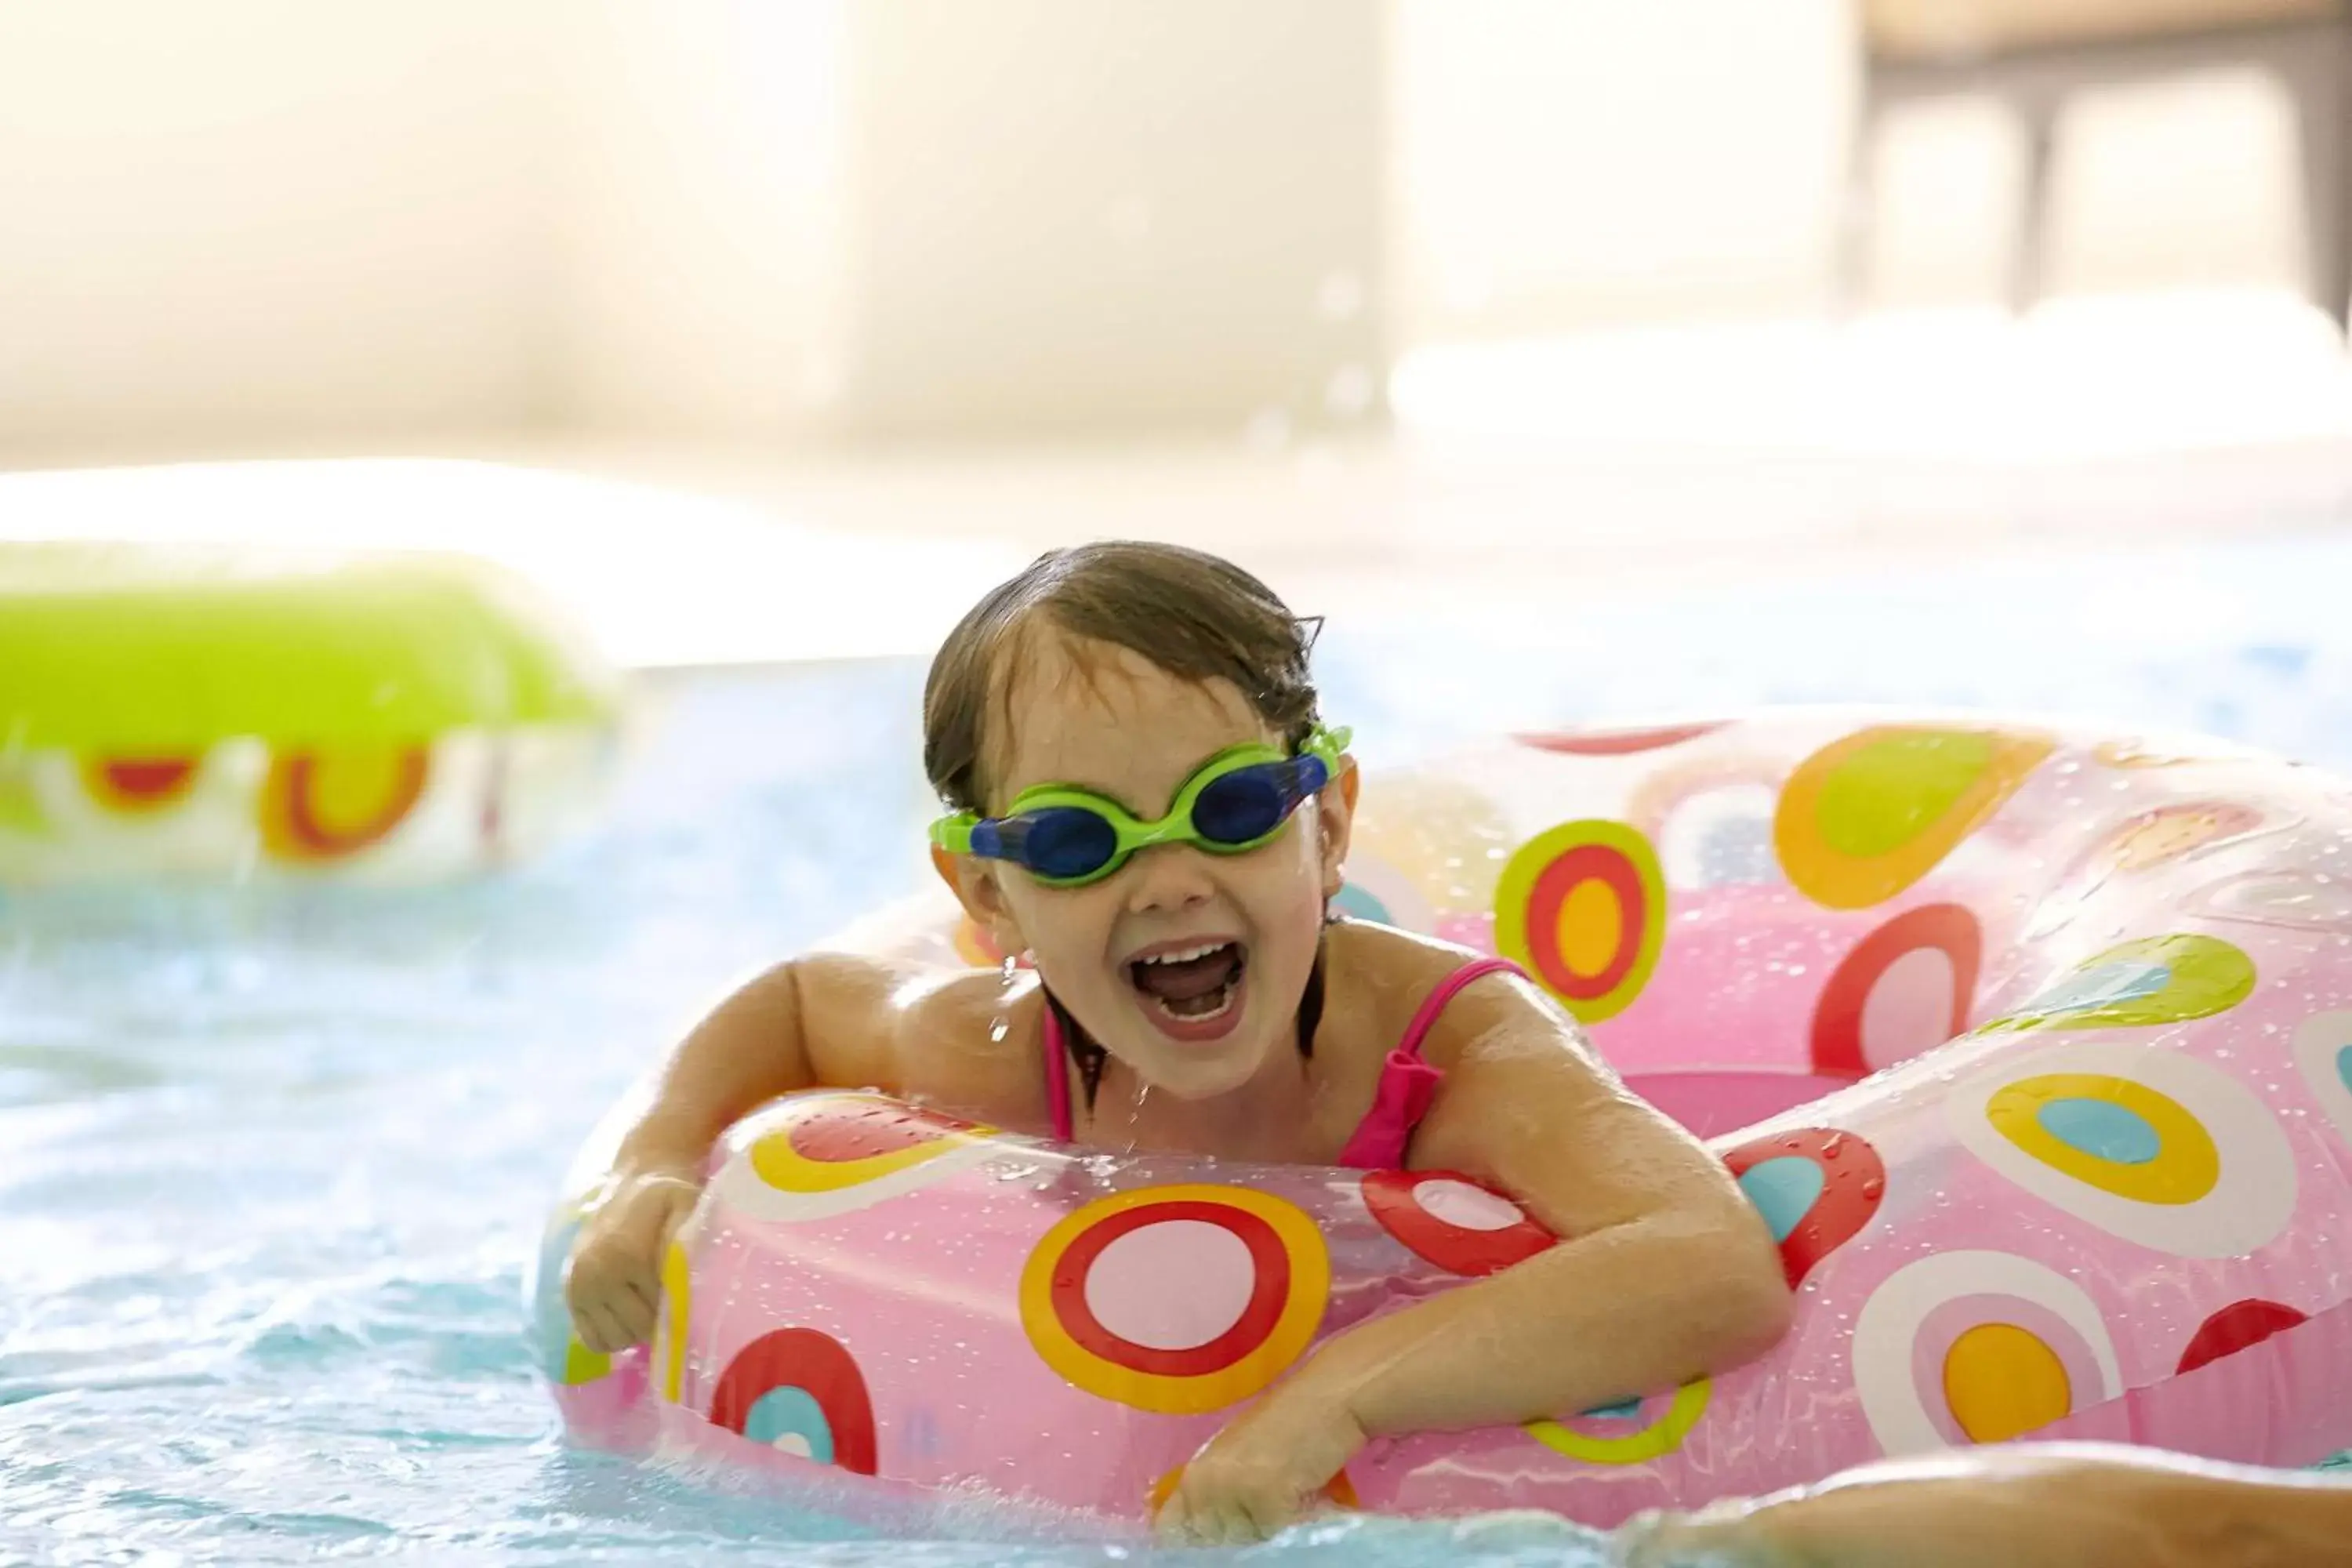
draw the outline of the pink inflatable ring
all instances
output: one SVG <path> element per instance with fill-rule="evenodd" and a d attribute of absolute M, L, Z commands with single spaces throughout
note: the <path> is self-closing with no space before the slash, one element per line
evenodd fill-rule
<path fill-rule="evenodd" d="M 1620 1407 L 1373 1446 L 1331 1483 L 1336 1505 L 1416 1514 L 1535 1506 L 1609 1526 L 1641 1510 L 1791 1486 L 1880 1457 L 2027 1436 L 2147 1443 L 2225 1461 L 2310 1465 L 2352 1437 L 2352 1270 L 2342 1266 L 2341 1220 L 2352 1204 L 2352 792 L 2328 777 L 2213 744 L 2127 742 L 1986 718 L 1783 711 L 1704 724 L 1510 739 L 1367 785 L 1345 906 L 1513 956 L 1559 995 L 1632 1083 L 1710 1137 L 1780 1239 L 1800 1308 L 1793 1332 L 1760 1363 Z M 601 1359 L 570 1339 L 555 1282 L 578 1213 L 567 1203 L 550 1226 L 537 1292 L 547 1373 L 575 1438 L 802 1473 L 827 1464 L 877 1495 L 971 1488 L 1132 1523 L 1198 1446 L 1324 1336 L 1553 1244 L 1508 1198 L 1451 1174 L 1252 1166 L 1073 1152 L 866 1094 L 824 1091 L 768 1106 L 727 1134 L 704 1201 L 669 1257 L 662 1325 L 650 1350 Z M 957 959 L 972 949 L 949 911 L 928 906 L 874 921 L 854 941 Z"/>

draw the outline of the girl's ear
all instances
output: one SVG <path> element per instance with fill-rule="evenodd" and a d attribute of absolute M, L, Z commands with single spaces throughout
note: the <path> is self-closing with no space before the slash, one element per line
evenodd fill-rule
<path fill-rule="evenodd" d="M 1019 954 L 1030 947 L 1007 900 L 998 863 L 971 856 L 959 856 L 934 846 L 930 853 L 934 868 L 956 897 L 971 921 L 988 935 L 999 952 Z"/>
<path fill-rule="evenodd" d="M 1352 821 L 1359 796 L 1361 775 L 1351 754 L 1340 757 L 1335 776 L 1318 796 L 1318 817 L 1323 893 L 1327 900 L 1337 896 L 1344 883 L 1344 864 L 1351 837 Z"/>

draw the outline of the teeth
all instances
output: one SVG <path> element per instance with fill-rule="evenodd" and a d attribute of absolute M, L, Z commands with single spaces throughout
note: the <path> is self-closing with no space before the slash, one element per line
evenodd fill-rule
<path fill-rule="evenodd" d="M 1219 942 L 1182 950 L 1168 952 L 1136 960 L 1139 963 L 1173 963 L 1190 962 L 1210 955 L 1230 946 L 1229 942 Z"/>

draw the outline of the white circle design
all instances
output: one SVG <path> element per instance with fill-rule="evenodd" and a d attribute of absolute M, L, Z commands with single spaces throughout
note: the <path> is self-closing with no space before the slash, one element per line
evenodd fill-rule
<path fill-rule="evenodd" d="M 2247 1086 L 2212 1065 L 2178 1052 L 2137 1043 L 2064 1043 L 2000 1058 L 1952 1087 L 1944 1104 L 1957 1141 L 2002 1177 L 2042 1200 L 2124 1240 L 2178 1257 L 2221 1258 L 2247 1256 L 2277 1237 L 2294 1214 L 2298 1171 L 2292 1150 L 2273 1113 Z M 2101 1190 L 2042 1162 L 2002 1134 L 1986 1114 L 1992 1097 L 2009 1084 L 2047 1074 L 2106 1075 L 2137 1083 L 2175 1101 L 2203 1127 L 2220 1160 L 2214 1187 L 2194 1202 L 2175 1205 L 2143 1202 Z"/>
<path fill-rule="evenodd" d="M 1771 838 L 1779 793 L 1774 787 L 1758 784 L 1729 784 L 1696 793 L 1672 810 L 1654 836 L 1659 858 L 1671 886 L 1694 888 L 1784 882 Z"/>
<path fill-rule="evenodd" d="M 1256 1265 L 1247 1244 L 1228 1227 L 1202 1221 L 1172 1219 L 1139 1226 L 1106 1245 L 1087 1270 L 1083 1294 L 1088 1310 L 1104 1329 L 1133 1344 L 1161 1351 L 1191 1350 L 1216 1340 L 1243 1318 L 1256 1290 Z"/>
<path fill-rule="evenodd" d="M 1479 1186 L 1446 1178 L 1436 1178 L 1419 1183 L 1410 1191 L 1412 1201 L 1432 1217 L 1460 1229 L 1483 1232 L 1501 1231 L 1521 1223 L 1528 1217 L 1517 1205 Z"/>
<path fill-rule="evenodd" d="M 2079 1412 L 2120 1395 L 2122 1378 L 2112 1341 L 2096 1305 L 2081 1289 L 2053 1269 L 2014 1255 L 1982 1249 L 1934 1254 L 1896 1271 L 1866 1300 L 1855 1321 L 1853 1357 L 1856 1390 L 1874 1434 L 1887 1457 L 1939 1451 L 1951 1446 L 1921 1402 L 1915 1374 L 1916 1339 L 1931 1313 L 1947 1302 L 1976 1297 L 2008 1297 L 2049 1310 L 2081 1336 L 2090 1349 L 2100 1382 L 2095 1397 L 2075 1396 L 2073 1408 Z"/>
<path fill-rule="evenodd" d="M 1957 977 L 1950 955 L 1938 946 L 1925 945 L 1902 953 L 1888 963 L 1873 984 L 1863 1004 L 1859 1024 L 1862 1060 L 1874 1071 L 1894 1066 L 1942 1043 L 1951 1036 Z"/>

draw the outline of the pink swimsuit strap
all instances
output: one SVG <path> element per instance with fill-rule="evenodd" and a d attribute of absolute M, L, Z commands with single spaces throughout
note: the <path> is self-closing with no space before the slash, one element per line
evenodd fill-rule
<path fill-rule="evenodd" d="M 1490 956 L 1467 963 L 1445 977 L 1423 1001 L 1383 1065 L 1372 1105 L 1339 1155 L 1340 1165 L 1359 1170 L 1401 1167 L 1412 1133 L 1425 1114 L 1444 1075 L 1421 1056 L 1427 1036 L 1448 1003 L 1465 986 L 1490 973 L 1521 973 L 1516 963 Z M 1047 1005 L 1042 1019 L 1048 1102 L 1055 1139 L 1066 1142 L 1075 1136 L 1066 1038 L 1055 1009 Z"/>

